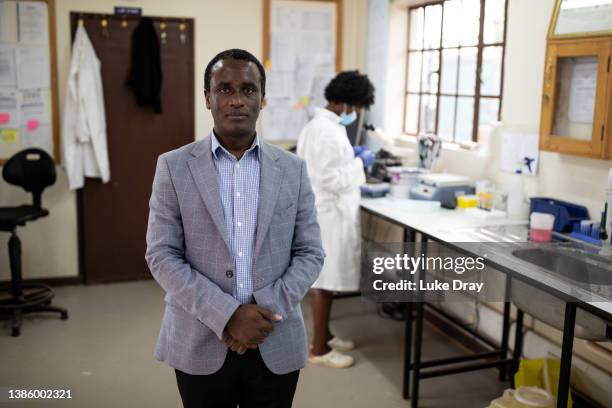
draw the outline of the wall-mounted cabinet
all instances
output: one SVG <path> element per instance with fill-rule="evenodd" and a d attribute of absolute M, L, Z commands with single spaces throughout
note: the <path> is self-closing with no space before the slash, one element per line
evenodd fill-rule
<path fill-rule="evenodd" d="M 546 55 L 543 87 L 540 136 L 540 148 L 544 150 L 603 159 L 612 159 L 612 134 L 610 130 L 612 118 L 612 77 L 610 73 L 610 59 L 612 52 L 612 25 L 607 32 L 599 20 L 588 21 L 595 15 L 612 15 L 612 0 L 602 0 L 594 6 L 584 8 L 575 6 L 580 3 L 558 0 L 550 27 Z M 595 31 L 588 31 L 588 27 L 595 27 Z"/>

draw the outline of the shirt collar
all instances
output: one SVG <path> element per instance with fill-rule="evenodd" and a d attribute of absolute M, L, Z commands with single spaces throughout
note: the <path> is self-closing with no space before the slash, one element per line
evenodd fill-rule
<path fill-rule="evenodd" d="M 211 148 L 214 158 L 217 158 L 217 153 L 218 149 L 222 149 L 225 153 L 235 158 L 230 152 L 221 145 L 213 130 L 211 134 Z M 245 155 L 252 151 L 255 151 L 259 160 L 262 158 L 260 157 L 261 153 L 260 145 L 257 133 L 250 148 L 245 151 Z"/>
<path fill-rule="evenodd" d="M 324 117 L 331 120 L 332 122 L 336 123 L 340 123 L 341 119 L 340 116 L 329 110 L 324 108 L 320 108 L 316 107 L 314 110 L 315 114 L 315 116 Z"/>

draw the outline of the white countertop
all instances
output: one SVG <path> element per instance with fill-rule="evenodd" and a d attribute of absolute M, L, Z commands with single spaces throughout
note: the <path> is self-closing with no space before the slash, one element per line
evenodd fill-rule
<path fill-rule="evenodd" d="M 508 225 L 528 225 L 528 220 L 493 219 L 489 220 L 473 216 L 463 209 L 450 210 L 440 207 L 440 202 L 396 198 L 392 197 L 382 198 L 361 198 L 361 207 L 381 215 L 403 225 L 427 235 L 446 242 L 480 242 L 477 238 L 460 232 L 464 229 Z"/>
<path fill-rule="evenodd" d="M 439 202 L 435 202 L 386 197 L 382 198 L 361 198 L 361 207 L 397 223 L 446 243 L 471 243 L 475 242 L 494 243 L 493 246 L 484 244 L 483 249 L 489 253 L 489 259 L 531 280 L 543 284 L 548 287 L 554 292 L 563 294 L 569 297 L 588 304 L 612 317 L 612 287 L 608 286 L 590 287 L 578 287 L 575 282 L 561 277 L 537 266 L 530 264 L 515 257 L 505 251 L 497 251 L 499 243 L 512 242 L 517 243 L 526 241 L 526 234 L 514 233 L 514 230 L 524 230 L 528 220 L 493 219 L 489 220 L 471 215 L 466 210 L 460 209 L 451 210 L 440 207 Z M 496 233 L 496 228 L 486 229 L 490 227 L 505 227 L 509 228 L 500 228 L 501 233 Z M 474 248 L 468 244 L 459 246 L 467 246 L 467 251 Z"/>

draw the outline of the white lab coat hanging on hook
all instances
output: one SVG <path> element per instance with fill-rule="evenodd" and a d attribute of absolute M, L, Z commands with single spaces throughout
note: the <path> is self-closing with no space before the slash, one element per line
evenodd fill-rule
<path fill-rule="evenodd" d="M 71 64 L 67 84 L 62 133 L 63 158 L 68 178 L 70 190 L 84 187 L 84 177 L 101 178 L 104 183 L 110 181 L 110 169 L 107 148 L 107 138 L 104 102 L 99 60 L 83 26 L 79 22 L 73 46 Z"/>

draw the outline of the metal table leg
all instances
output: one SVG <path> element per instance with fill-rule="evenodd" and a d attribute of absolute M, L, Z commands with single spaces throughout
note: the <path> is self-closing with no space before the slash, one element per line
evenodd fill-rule
<path fill-rule="evenodd" d="M 505 297 L 503 315 L 502 333 L 501 340 L 500 350 L 502 359 L 507 358 L 509 338 L 510 324 L 510 310 L 511 288 L 511 280 L 509 276 L 510 275 L 506 275 L 505 290 Z M 499 381 L 506 381 L 507 377 L 508 367 L 502 364 L 499 371 Z"/>
<path fill-rule="evenodd" d="M 571 364 L 572 358 L 576 313 L 576 304 L 567 302 L 565 309 L 565 314 L 562 349 L 560 367 L 560 373 L 558 389 L 557 404 L 557 408 L 567 408 L 570 385 Z"/>
<path fill-rule="evenodd" d="M 424 317 L 423 313 L 424 309 L 424 300 L 422 291 L 418 291 L 418 295 L 416 302 L 413 306 L 416 312 L 415 317 L 416 322 L 415 327 L 415 339 L 413 363 L 412 366 L 413 370 L 411 400 L 411 408 L 418 408 L 420 372 L 421 368 L 422 352 L 423 322 Z M 417 286 L 419 281 L 425 281 L 426 277 L 426 270 L 420 268 L 417 275 Z M 421 243 L 421 252 L 426 258 L 427 250 L 427 241 L 424 236 Z"/>
<path fill-rule="evenodd" d="M 421 364 L 423 325 L 423 302 L 419 302 L 414 305 L 416 312 L 415 320 L 416 318 L 415 336 L 414 355 L 412 384 L 411 401 L 411 408 L 418 408 L 420 374 Z"/>
<path fill-rule="evenodd" d="M 513 353 L 513 360 L 511 374 L 511 384 L 512 388 L 515 388 L 514 377 L 518 370 L 521 356 L 522 352 L 523 336 L 523 327 L 524 313 L 521 309 L 517 309 L 517 316 L 515 332 L 515 341 Z"/>
<path fill-rule="evenodd" d="M 405 310 L 405 331 L 404 354 L 403 383 L 402 394 L 404 399 L 407 399 L 409 397 L 410 389 L 410 377 L 411 363 L 412 341 L 412 315 L 413 305 L 411 302 L 407 302 Z"/>
<path fill-rule="evenodd" d="M 412 344 L 412 328 L 413 320 L 412 318 L 413 306 L 412 302 L 406 302 L 404 311 L 405 327 L 404 350 L 403 384 L 402 385 L 402 395 L 405 400 L 409 397 L 410 389 L 410 379 Z M 415 242 L 415 232 L 408 228 L 404 228 L 404 245 Z"/>
<path fill-rule="evenodd" d="M 510 324 L 510 303 L 505 301 L 504 305 L 501 342 L 500 351 L 503 360 L 507 357 L 508 349 L 508 343 Z M 499 373 L 499 381 L 507 381 L 507 366 L 501 366 Z"/>

